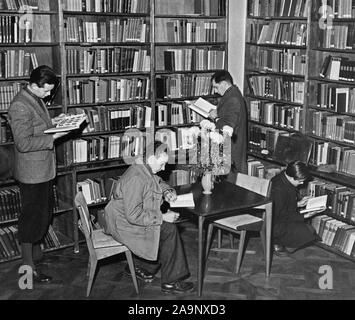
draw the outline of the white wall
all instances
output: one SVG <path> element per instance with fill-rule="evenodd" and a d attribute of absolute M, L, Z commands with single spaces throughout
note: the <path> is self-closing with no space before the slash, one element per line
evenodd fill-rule
<path fill-rule="evenodd" d="M 245 44 L 246 13 L 247 11 L 247 0 L 229 0 L 229 40 L 228 65 L 228 69 L 232 76 L 236 85 L 243 91 L 244 77 Z"/>

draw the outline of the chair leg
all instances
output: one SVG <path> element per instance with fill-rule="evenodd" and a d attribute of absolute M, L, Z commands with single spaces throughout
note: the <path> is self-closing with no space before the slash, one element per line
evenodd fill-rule
<path fill-rule="evenodd" d="M 236 273 L 238 274 L 240 270 L 242 260 L 244 251 L 244 246 L 246 234 L 246 230 L 242 230 L 240 234 L 239 246 L 237 258 Z"/>
<path fill-rule="evenodd" d="M 217 245 L 218 249 L 220 249 L 222 244 L 222 230 L 220 229 L 218 229 L 218 241 Z"/>
<path fill-rule="evenodd" d="M 230 241 L 230 245 L 231 249 L 234 249 L 234 239 L 233 234 L 230 233 L 229 235 Z"/>
<path fill-rule="evenodd" d="M 206 246 L 206 250 L 205 261 L 207 261 L 211 245 L 212 240 L 212 236 L 214 227 L 212 223 L 210 223 L 208 227 L 207 235 Z M 219 229 L 218 231 L 220 231 Z"/>
<path fill-rule="evenodd" d="M 89 260 L 87 270 L 86 276 L 89 277 L 90 273 L 90 258 Z"/>
<path fill-rule="evenodd" d="M 131 251 L 127 250 L 126 252 L 125 250 L 126 257 L 131 274 L 134 286 L 137 294 L 139 294 L 138 284 L 137 282 L 135 270 L 133 261 Z"/>
<path fill-rule="evenodd" d="M 97 260 L 95 259 L 94 259 L 89 262 L 90 264 L 90 268 L 88 284 L 87 291 L 87 298 L 90 294 L 91 290 L 95 274 L 97 264 Z"/>

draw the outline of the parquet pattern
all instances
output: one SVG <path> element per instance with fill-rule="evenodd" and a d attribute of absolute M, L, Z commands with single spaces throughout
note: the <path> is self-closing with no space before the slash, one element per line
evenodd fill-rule
<path fill-rule="evenodd" d="M 53 276 L 54 280 L 50 284 L 36 285 L 33 290 L 20 290 L 18 286 L 18 268 L 20 264 L 20 260 L 0 264 L 0 300 L 82 300 L 86 299 L 105 300 L 164 300 L 168 299 L 187 300 L 293 300 L 355 300 L 355 263 L 315 246 L 301 250 L 286 258 L 282 258 L 274 256 L 271 271 L 271 276 L 267 279 L 265 275 L 265 265 L 263 260 L 260 239 L 256 237 L 249 240 L 248 249 L 243 261 L 240 276 L 234 273 L 237 249 L 230 249 L 229 236 L 224 236 L 221 250 L 216 248 L 216 236 L 209 257 L 202 297 L 197 296 L 196 291 L 188 294 L 180 295 L 167 295 L 160 292 L 160 273 L 150 285 L 139 282 L 141 292 L 137 297 L 135 293 L 131 278 L 122 272 L 126 264 L 124 255 L 106 259 L 100 265 L 90 297 L 86 298 L 86 290 L 87 282 L 86 271 L 88 259 L 88 254 L 85 243 L 80 244 L 80 254 L 74 254 L 71 248 L 48 253 L 42 265 L 42 270 Z M 196 283 L 197 249 L 197 227 L 192 223 L 180 224 L 181 233 L 189 263 L 191 275 L 190 280 Z M 320 289 L 319 282 L 322 275 L 318 269 L 325 265 L 331 266 L 333 273 L 333 289 Z M 235 248 L 239 240 L 235 239 Z"/>

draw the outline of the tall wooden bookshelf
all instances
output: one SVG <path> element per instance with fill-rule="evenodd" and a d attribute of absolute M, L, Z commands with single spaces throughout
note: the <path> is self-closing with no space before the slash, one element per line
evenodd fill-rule
<path fill-rule="evenodd" d="M 317 196 L 328 192 L 330 200 L 326 214 L 334 220 L 322 220 L 323 227 L 319 228 L 320 218 L 315 218 L 312 223 L 317 227 L 323 240 L 322 247 L 355 261 L 353 241 L 350 235 L 355 230 L 355 182 L 355 139 L 354 135 L 355 105 L 354 95 L 355 65 L 354 46 L 355 10 L 352 1 L 343 1 L 273 0 L 269 1 L 249 0 L 248 5 L 246 43 L 246 64 L 245 69 L 246 83 L 245 92 L 250 112 L 250 134 L 249 155 L 263 162 L 285 165 L 282 160 L 275 157 L 273 153 L 278 137 L 284 135 L 300 134 L 312 142 L 312 150 L 309 164 L 313 175 L 319 181 L 315 183 L 314 191 Z M 343 236 L 340 244 L 339 234 Z M 339 221 L 345 223 L 340 226 Z"/>
<path fill-rule="evenodd" d="M 17 238 L 17 225 L 18 217 L 21 211 L 21 203 L 19 193 L 19 188 L 12 177 L 11 168 L 13 157 L 12 151 L 14 146 L 10 128 L 7 122 L 7 110 L 13 97 L 29 79 L 30 72 L 36 67 L 42 64 L 47 64 L 52 66 L 57 75 L 61 77 L 61 63 L 58 27 L 59 20 L 59 10 L 57 1 L 48 1 L 41 0 L 28 2 L 29 7 L 19 6 L 17 1 L 0 1 L 0 71 L 1 75 L 0 86 L 0 116 L 1 120 L 0 141 L 1 157 L 6 158 L 9 172 L 1 177 L 0 187 L 0 262 L 12 260 L 20 257 L 20 248 Z M 71 246 L 74 240 L 73 236 L 74 232 L 72 220 L 73 206 L 72 174 L 66 170 L 62 161 L 63 157 L 58 149 L 58 172 L 55 185 L 55 197 L 53 221 L 48 233 L 45 237 L 43 245 L 45 250 L 49 251 Z M 52 104 L 48 104 L 50 115 L 55 116 L 62 112 L 61 95 L 59 92 Z"/>

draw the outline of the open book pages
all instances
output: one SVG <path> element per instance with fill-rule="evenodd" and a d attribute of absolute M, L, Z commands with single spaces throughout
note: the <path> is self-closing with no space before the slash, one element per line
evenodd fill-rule
<path fill-rule="evenodd" d="M 185 194 L 177 195 L 177 197 L 176 201 L 170 203 L 170 207 L 174 208 L 179 207 L 195 207 L 193 196 L 193 194 L 192 193 L 189 193 Z"/>
<path fill-rule="evenodd" d="M 82 123 L 86 120 L 86 115 L 84 114 L 79 114 L 75 115 L 71 115 L 60 118 L 55 124 L 56 126 L 52 128 L 45 130 L 44 133 L 52 133 L 69 131 L 74 130 L 79 128 Z"/>
<path fill-rule="evenodd" d="M 184 101 L 186 102 L 188 107 L 206 118 L 208 117 L 210 111 L 212 110 L 216 110 L 217 107 L 206 100 L 200 97 L 195 101 Z"/>
<path fill-rule="evenodd" d="M 308 199 L 306 207 L 304 209 L 300 210 L 300 213 L 303 214 L 313 211 L 325 210 L 326 209 L 327 199 L 327 195 L 323 195 L 321 196 L 315 197 Z"/>
<path fill-rule="evenodd" d="M 262 219 L 248 214 L 242 214 L 244 215 L 239 215 L 225 218 L 217 220 L 214 222 L 230 228 L 236 229 L 240 226 L 248 225 L 262 221 Z"/>

